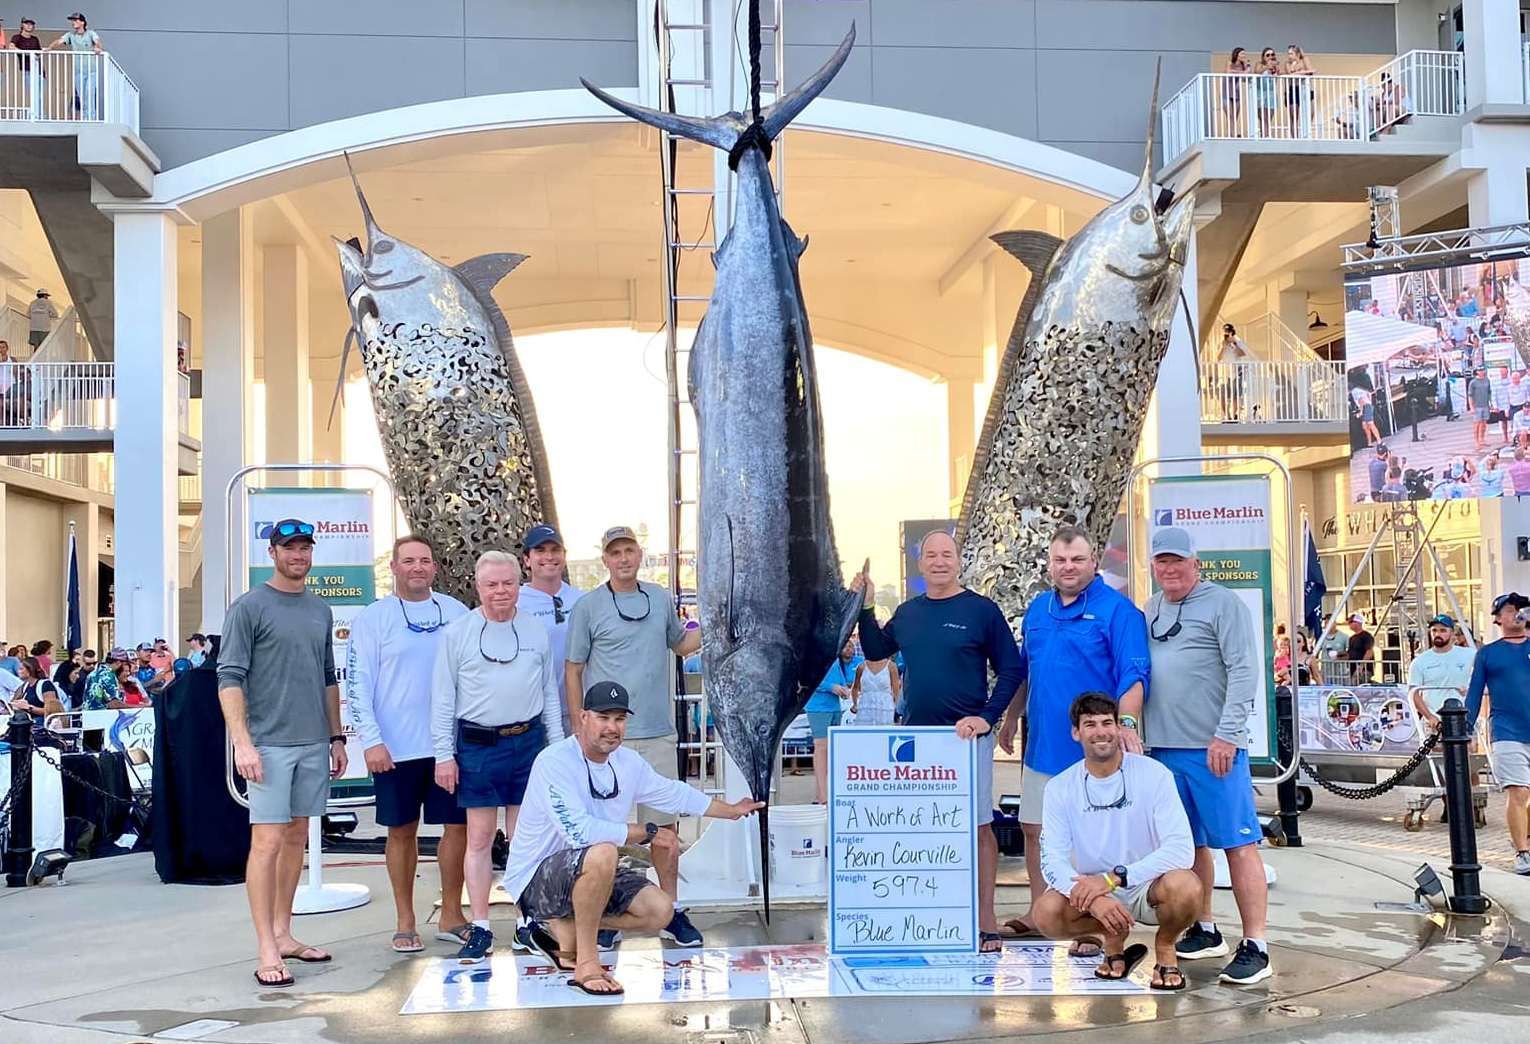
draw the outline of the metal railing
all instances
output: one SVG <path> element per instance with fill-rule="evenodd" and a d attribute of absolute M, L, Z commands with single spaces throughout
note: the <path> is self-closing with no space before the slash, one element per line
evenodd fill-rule
<path fill-rule="evenodd" d="M 0 363 L 0 430 L 66 433 L 115 431 L 117 417 L 114 362 L 64 362 L 18 363 Z M 190 434 L 190 377 L 186 374 L 177 372 L 177 408 L 180 434 Z"/>
<path fill-rule="evenodd" d="M 1456 52 L 1414 50 L 1405 53 L 1365 76 L 1281 75 L 1242 73 L 1198 74 L 1165 104 L 1161 113 L 1164 160 L 1168 163 L 1201 140 L 1257 140 L 1364 141 L 1404 119 L 1416 115 L 1455 116 L 1464 111 L 1464 57 Z"/>
<path fill-rule="evenodd" d="M 136 134 L 139 129 L 139 90 L 110 53 L 66 50 L 42 51 L 7 50 L 0 53 L 0 122 L 64 121 L 127 124 Z"/>
<path fill-rule="evenodd" d="M 1345 373 L 1343 362 L 1317 361 L 1247 361 L 1210 364 L 1202 368 L 1201 415 L 1203 423 L 1281 424 L 1318 424 L 1345 425 L 1348 416 L 1344 385 Z"/>

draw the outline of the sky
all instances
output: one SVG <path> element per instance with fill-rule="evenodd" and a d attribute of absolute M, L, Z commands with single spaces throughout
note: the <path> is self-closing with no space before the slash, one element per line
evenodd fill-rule
<path fill-rule="evenodd" d="M 534 395 L 550 465 L 559 518 L 571 559 L 598 557 L 599 535 L 611 525 L 648 526 L 650 551 L 662 554 L 667 539 L 666 394 L 663 376 L 664 337 L 615 328 L 516 336 L 516 348 Z M 899 583 L 898 525 L 904 519 L 945 517 L 947 510 L 945 387 L 906 371 L 852 354 L 820 347 L 817 352 L 832 514 L 838 547 L 849 575 L 869 556 L 877 585 Z M 363 381 L 347 388 L 343 438 L 347 462 L 386 467 Z"/>

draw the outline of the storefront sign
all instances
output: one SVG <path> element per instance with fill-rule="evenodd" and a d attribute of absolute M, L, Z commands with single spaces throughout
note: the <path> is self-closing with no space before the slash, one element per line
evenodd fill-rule
<path fill-rule="evenodd" d="M 312 523 L 316 530 L 312 568 L 306 580 L 307 589 L 328 602 L 333 614 L 333 653 L 341 690 L 341 719 L 347 738 L 348 767 L 343 779 L 364 779 L 368 777 L 362 749 L 355 735 L 355 723 L 350 714 L 346 673 L 351 622 L 361 609 L 375 600 L 375 547 L 373 537 L 373 508 L 371 491 L 364 489 L 268 488 L 249 491 L 250 530 L 248 537 L 249 586 L 263 583 L 274 573 L 269 553 L 271 528 L 276 521 L 291 517 Z"/>
<path fill-rule="evenodd" d="M 978 949 L 975 800 L 976 744 L 960 739 L 950 727 L 843 727 L 830 729 L 830 880 L 829 903 L 830 948 L 835 955 L 973 953 Z"/>
<path fill-rule="evenodd" d="M 1414 712 L 1405 686 L 1301 687 L 1299 714 L 1302 750 L 1346 754 L 1411 756 L 1423 742 L 1416 729 Z"/>
<path fill-rule="evenodd" d="M 1233 476 L 1166 477 L 1152 480 L 1149 491 L 1150 531 L 1169 526 L 1183 528 L 1192 536 L 1202 568 L 1202 578 L 1232 590 L 1246 606 L 1252 619 L 1255 662 L 1259 665 L 1253 693 L 1237 694 L 1243 698 L 1253 697 L 1254 711 L 1249 723 L 1250 735 L 1249 756 L 1254 762 L 1273 763 L 1272 737 L 1274 733 L 1273 635 L 1273 592 L 1271 572 L 1271 495 L 1267 477 Z"/>

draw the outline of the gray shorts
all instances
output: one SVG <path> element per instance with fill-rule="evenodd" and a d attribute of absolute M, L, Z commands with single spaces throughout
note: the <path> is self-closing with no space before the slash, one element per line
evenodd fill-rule
<path fill-rule="evenodd" d="M 540 921 L 573 916 L 572 893 L 587 851 L 587 847 L 555 852 L 543 859 L 517 900 L 522 917 Z M 627 857 L 619 857 L 611 890 L 604 912 L 604 916 L 616 916 L 626 912 L 637 895 L 650 884 L 645 872 Z"/>
<path fill-rule="evenodd" d="M 664 779 L 677 779 L 676 736 L 671 736 L 626 740 L 623 745 L 639 754 Z M 652 822 L 663 825 L 676 823 L 678 817 L 675 813 L 663 812 L 650 806 L 639 804 L 633 807 L 634 823 Z"/>
<path fill-rule="evenodd" d="M 263 782 L 248 781 L 249 819 L 251 824 L 285 824 L 296 818 L 324 815 L 328 796 L 330 773 L 329 742 L 289 746 L 255 746 L 261 760 Z"/>
<path fill-rule="evenodd" d="M 1018 818 L 1021 823 L 1039 826 L 1043 821 L 1043 799 L 1046 786 L 1053 777 L 1038 771 L 1028 766 L 1022 766 L 1021 798 L 1018 814 Z"/>
<path fill-rule="evenodd" d="M 1491 747 L 1492 757 L 1491 761 L 1494 777 L 1499 787 L 1530 787 L 1530 742 L 1506 741 L 1494 741 Z"/>
<path fill-rule="evenodd" d="M 976 825 L 980 827 L 991 825 L 994 806 L 993 774 L 996 740 L 996 729 L 992 729 L 972 741 L 976 744 L 976 773 L 974 781 L 974 805 Z"/>

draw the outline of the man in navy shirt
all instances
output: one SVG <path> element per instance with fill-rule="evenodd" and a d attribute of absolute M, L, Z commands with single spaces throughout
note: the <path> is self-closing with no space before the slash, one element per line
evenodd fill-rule
<path fill-rule="evenodd" d="M 1483 707 L 1485 689 L 1489 697 L 1489 720 L 1492 736 L 1492 764 L 1494 775 L 1507 794 L 1506 824 L 1516 852 L 1515 873 L 1530 877 L 1530 645 L 1522 612 L 1530 607 L 1530 599 L 1514 591 L 1499 596 L 1492 604 L 1492 615 L 1503 637 L 1482 647 L 1476 657 L 1466 699 L 1469 725 L 1473 730 Z"/>
<path fill-rule="evenodd" d="M 926 593 L 901 604 L 885 627 L 878 624 L 870 605 L 875 589 L 865 572 L 852 581 L 852 589 L 862 591 L 867 602 L 858 624 L 862 650 L 867 660 L 887 659 L 901 650 L 908 666 L 904 684 L 904 725 L 953 725 L 960 737 L 977 742 L 977 778 L 973 783 L 979 806 L 978 826 L 980 945 L 984 953 L 1002 949 L 994 906 L 998 851 L 991 824 L 992 778 L 995 727 L 1020 682 L 1019 653 L 1012 633 L 997 603 L 959 584 L 959 553 L 952 535 L 940 530 L 926 536 L 920 547 L 920 570 L 926 581 Z M 997 677 L 990 692 L 987 681 L 990 666 Z"/>
<path fill-rule="evenodd" d="M 1129 752 L 1142 753 L 1139 723 L 1150 669 L 1144 615 L 1125 597 L 1111 588 L 1098 575 L 1098 562 L 1087 532 L 1077 525 L 1060 526 L 1050 543 L 1048 569 L 1054 587 L 1033 599 L 1023 618 L 1021 651 L 1022 680 L 1028 683 L 1026 699 L 1013 701 L 999 735 L 999 746 L 1011 753 L 1020 714 L 1027 720 L 1019 817 L 1026 840 L 1026 855 L 1033 905 L 1046 890 L 1040 862 L 1043 793 L 1051 777 L 1084 757 L 1081 745 L 1073 737 L 1069 709 L 1081 692 L 1103 691 L 1118 701 L 1122 743 Z M 1021 937 L 1039 937 L 1035 924 L 1018 917 L 1006 925 Z M 1077 941 L 1071 952 L 1077 956 L 1097 956 L 1100 943 L 1091 937 Z"/>

